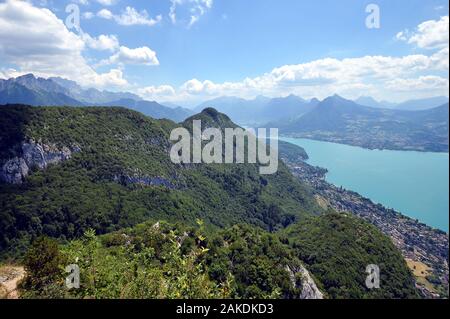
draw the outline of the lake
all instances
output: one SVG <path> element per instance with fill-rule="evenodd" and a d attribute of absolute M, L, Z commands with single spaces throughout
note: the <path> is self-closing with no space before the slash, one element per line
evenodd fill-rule
<path fill-rule="evenodd" d="M 309 155 L 309 164 L 326 168 L 330 170 L 325 179 L 336 186 L 341 186 L 349 190 L 355 191 L 377 203 L 382 204 L 386 207 L 391 208 L 431 226 L 448 232 L 449 226 L 449 153 L 379 150 L 372 150 L 340 144 L 312 140 L 280 137 L 280 139 L 303 147 Z"/>

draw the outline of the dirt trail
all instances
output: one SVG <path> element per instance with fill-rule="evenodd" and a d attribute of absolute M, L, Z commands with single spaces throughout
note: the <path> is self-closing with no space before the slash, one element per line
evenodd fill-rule
<path fill-rule="evenodd" d="M 19 282 L 25 275 L 25 271 L 23 267 L 19 266 L 5 266 L 0 268 L 0 284 L 2 291 L 5 295 L 0 297 L 5 297 L 8 299 L 18 299 L 19 297 L 17 286 Z"/>

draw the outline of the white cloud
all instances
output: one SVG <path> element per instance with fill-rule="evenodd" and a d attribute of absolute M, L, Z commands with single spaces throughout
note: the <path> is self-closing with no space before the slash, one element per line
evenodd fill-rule
<path fill-rule="evenodd" d="M 113 19 L 113 15 L 111 11 L 107 9 L 101 9 L 101 10 L 97 12 L 97 16 L 98 16 L 105 19 Z"/>
<path fill-rule="evenodd" d="M 274 97 L 294 94 L 307 98 L 316 97 L 320 99 L 336 93 L 351 98 L 358 98 L 363 91 L 365 95 L 372 95 L 376 98 L 387 99 L 393 97 L 397 99 L 404 99 L 411 98 L 412 93 L 417 98 L 435 95 L 448 95 L 448 78 L 432 74 L 448 72 L 448 49 L 443 49 L 429 56 L 423 55 L 410 55 L 401 57 L 379 56 L 367 56 L 356 58 L 338 59 L 330 58 L 320 59 L 305 63 L 278 67 L 263 75 L 251 78 L 246 78 L 241 81 L 216 83 L 209 80 L 192 79 L 185 82 L 173 93 L 163 96 L 163 92 L 159 92 L 160 100 L 176 102 L 197 102 L 220 96 L 238 96 L 244 98 L 252 98 L 260 94 Z M 144 96 L 144 91 L 137 92 Z"/>
<path fill-rule="evenodd" d="M 145 10 L 138 12 L 135 8 L 127 6 L 123 12 L 119 15 L 114 15 L 111 11 L 107 9 L 103 9 L 97 12 L 97 16 L 104 19 L 113 20 L 120 25 L 127 26 L 135 25 L 139 25 L 154 26 L 162 20 L 162 16 L 160 14 L 154 18 L 150 18 L 148 12 Z"/>
<path fill-rule="evenodd" d="M 116 4 L 117 1 L 115 0 L 95 0 L 99 3 L 106 6 L 111 6 L 115 4 Z"/>
<path fill-rule="evenodd" d="M 211 81 L 207 80 L 203 81 L 199 81 L 199 80 L 195 78 L 185 82 L 181 87 L 182 90 L 185 91 L 190 94 L 206 94 L 211 95 L 218 94 L 220 90 L 225 89 L 227 89 L 226 84 L 226 83 L 221 85 L 215 84 Z M 227 88 L 230 89 L 230 87 Z"/>
<path fill-rule="evenodd" d="M 119 0 L 93 0 L 96 2 L 102 5 L 107 6 L 111 6 L 116 4 Z M 76 3 L 83 5 L 88 5 L 90 4 L 89 0 L 75 0 L 75 4 Z M 47 0 L 40 0 L 43 1 L 47 2 Z M 74 2 L 74 0 L 71 1 Z"/>
<path fill-rule="evenodd" d="M 404 41 L 408 41 L 408 35 L 409 31 L 407 30 L 403 31 L 401 31 L 397 33 L 395 38 L 398 40 Z"/>
<path fill-rule="evenodd" d="M 84 12 L 82 16 L 83 18 L 88 20 L 93 18 L 95 16 L 93 12 L 91 12 L 87 11 L 89 12 Z"/>
<path fill-rule="evenodd" d="M 160 86 L 150 86 L 138 89 L 137 92 L 139 95 L 148 100 L 160 100 L 164 99 L 166 100 L 170 99 L 174 97 L 176 93 L 174 88 L 172 86 L 168 85 L 162 85 Z"/>
<path fill-rule="evenodd" d="M 253 78 L 247 78 L 240 82 L 228 82 L 217 84 L 207 80 L 202 82 L 196 79 L 189 80 L 180 88 L 191 94 L 217 94 L 231 92 L 266 93 L 295 90 L 301 88 L 318 88 L 353 87 L 358 84 L 372 83 L 408 75 L 412 75 L 419 72 L 433 69 L 437 70 L 443 67 L 438 59 L 433 56 L 429 57 L 424 55 L 410 55 L 403 57 L 367 56 L 359 58 L 350 58 L 341 60 L 330 58 L 321 59 L 306 63 L 294 65 L 286 65 L 274 69 L 269 73 Z"/>
<path fill-rule="evenodd" d="M 107 73 L 100 74 L 94 78 L 94 86 L 99 87 L 103 87 L 116 86 L 120 87 L 127 86 L 128 82 L 123 78 L 123 74 L 122 70 L 118 69 L 112 69 Z"/>
<path fill-rule="evenodd" d="M 48 9 L 34 7 L 31 3 L 23 1 L 8 0 L 0 5 L 0 61 L 12 65 L 17 69 L 17 74 L 32 73 L 42 77 L 59 76 L 74 80 L 85 86 L 123 86 L 128 84 L 124 78 L 121 70 L 114 69 L 102 74 L 98 73 L 90 67 L 82 55 L 86 45 L 82 37 L 68 30 L 62 21 L 58 18 Z"/>
<path fill-rule="evenodd" d="M 449 68 L 449 49 L 448 47 L 443 49 L 433 54 L 430 58 L 433 62 L 434 65 L 439 69 L 448 70 Z"/>
<path fill-rule="evenodd" d="M 212 8 L 213 4 L 213 0 L 170 0 L 171 4 L 169 12 L 169 17 L 174 24 L 180 20 L 184 23 L 189 27 L 196 23 L 206 12 Z M 183 9 L 181 13 L 180 14 L 180 9 Z"/>
<path fill-rule="evenodd" d="M 430 75 L 428 76 L 421 76 L 417 78 L 405 79 L 395 79 L 391 80 L 386 83 L 386 87 L 393 90 L 410 92 L 419 90 L 424 91 L 424 90 L 441 92 L 449 89 L 449 79 L 438 76 L 434 76 Z"/>
<path fill-rule="evenodd" d="M 82 38 L 84 41 L 87 47 L 88 47 L 95 50 L 105 50 L 114 51 L 119 48 L 119 42 L 117 36 L 113 35 L 103 35 L 103 34 L 97 37 L 92 37 L 88 34 L 86 33 L 82 33 Z"/>
<path fill-rule="evenodd" d="M 420 48 L 427 49 L 431 49 L 444 48 L 449 46 L 449 16 L 444 16 L 437 20 L 432 20 L 426 21 L 418 25 L 415 31 L 411 32 L 408 30 L 402 31 L 397 34 L 396 37 L 399 40 L 405 41 L 410 44 L 413 44 Z"/>
<path fill-rule="evenodd" d="M 160 65 L 155 52 L 146 46 L 138 48 L 132 49 L 126 47 L 121 45 L 118 52 L 113 55 L 107 60 L 100 63 L 103 64 L 133 64 L 138 65 L 136 64 L 151 66 Z"/>

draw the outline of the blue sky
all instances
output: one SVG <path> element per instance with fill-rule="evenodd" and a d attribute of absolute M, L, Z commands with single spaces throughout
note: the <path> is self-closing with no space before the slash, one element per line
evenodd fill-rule
<path fill-rule="evenodd" d="M 321 98 L 336 93 L 352 98 L 362 95 L 371 95 L 378 99 L 396 100 L 448 94 L 448 39 L 448 5 L 447 1 L 421 0 L 370 1 L 352 0 L 335 1 L 263 0 L 158 0 L 144 1 L 116 0 L 30 1 L 19 8 L 16 0 L 0 1 L 0 23 L 7 23 L 9 27 L 0 32 L 0 78 L 33 72 L 43 77 L 57 75 L 75 80 L 86 86 L 93 86 L 103 89 L 133 91 L 146 98 L 186 104 L 192 104 L 221 95 L 235 95 L 248 98 L 258 95 L 281 96 L 293 93 L 308 98 L 315 96 Z M 65 9 L 71 3 L 76 4 L 81 12 L 80 29 L 76 30 L 64 23 L 69 14 Z M 377 4 L 380 10 L 380 28 L 366 28 L 367 4 Z M 30 42 L 12 50 L 13 36 L 19 41 Z M 48 25 L 48 30 L 35 31 L 40 24 Z M 55 38 L 51 44 L 49 38 Z"/>

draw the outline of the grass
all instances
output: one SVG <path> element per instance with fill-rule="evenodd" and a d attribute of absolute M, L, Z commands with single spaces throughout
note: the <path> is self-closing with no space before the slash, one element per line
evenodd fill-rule
<path fill-rule="evenodd" d="M 418 283 L 423 286 L 425 286 L 428 290 L 433 292 L 437 292 L 435 285 L 434 285 L 427 280 L 427 276 L 428 276 L 432 274 L 432 268 L 431 268 L 425 264 L 419 261 L 415 261 L 410 259 L 406 259 L 408 267 L 412 270 L 413 273 L 416 278 L 417 283 Z"/>
<path fill-rule="evenodd" d="M 410 259 L 406 259 L 408 267 L 412 270 L 414 275 L 419 278 L 424 278 L 429 275 L 431 274 L 431 270 L 432 270 L 430 267 L 419 261 L 414 261 Z"/>

